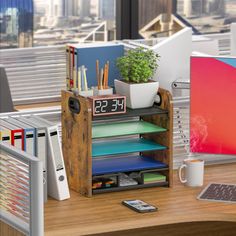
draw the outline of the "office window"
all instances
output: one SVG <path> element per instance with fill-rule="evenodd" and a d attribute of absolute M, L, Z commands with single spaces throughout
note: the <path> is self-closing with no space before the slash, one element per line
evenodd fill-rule
<path fill-rule="evenodd" d="M 199 33 L 215 33 L 228 32 L 230 29 L 230 25 L 232 22 L 236 22 L 236 0 L 177 0 L 177 13 L 190 23 L 190 24 L 194 26 Z"/>
<path fill-rule="evenodd" d="M 175 32 L 171 32 L 172 30 L 171 15 L 174 9 L 174 0 L 117 0 L 117 37 L 120 39 L 138 39 L 142 38 L 147 39 L 156 37 L 167 36 Z"/>
<path fill-rule="evenodd" d="M 174 1 L 172 0 L 139 0 L 139 33 L 144 39 L 159 37 L 165 37 L 171 35 L 185 26 L 181 25 L 178 27 L 177 22 L 176 24 L 172 23 L 177 21 L 171 17 L 174 15 L 175 7 Z"/>
<path fill-rule="evenodd" d="M 8 48 L 25 47 L 38 46 L 55 45 L 69 43 L 85 42 L 104 41 L 112 40 L 116 38 L 115 29 L 116 29 L 115 20 L 115 5 L 116 0 L 0 0 L 0 23 L 1 43 L 0 48 Z"/>
<path fill-rule="evenodd" d="M 0 48 L 8 48 L 27 47 L 31 47 L 33 44 L 33 0 L 1 0 L 0 3 Z"/>
<path fill-rule="evenodd" d="M 39 0 L 34 0 L 35 4 L 35 10 L 34 21 L 35 25 L 34 29 L 34 46 L 50 45 L 81 42 L 88 42 L 113 40 L 115 37 L 115 0 Z"/>
<path fill-rule="evenodd" d="M 192 27 L 195 34 L 218 33 L 228 32 L 230 29 L 230 25 L 232 22 L 236 22 L 236 0 L 138 0 L 139 4 L 139 33 L 142 37 L 146 39 L 156 37 L 168 36 L 180 30 L 185 27 Z"/>

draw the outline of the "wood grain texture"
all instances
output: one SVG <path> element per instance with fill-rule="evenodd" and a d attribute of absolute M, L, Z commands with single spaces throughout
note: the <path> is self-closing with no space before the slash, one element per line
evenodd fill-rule
<path fill-rule="evenodd" d="M 59 102 L 46 102 L 44 103 L 31 104 L 19 105 L 15 106 L 15 109 L 17 110 L 32 109 L 37 108 L 41 108 L 54 107 L 59 106 L 62 104 Z"/>
<path fill-rule="evenodd" d="M 164 132 L 156 134 L 149 134 L 143 135 L 144 138 L 152 140 L 161 145 L 168 147 L 168 149 L 166 150 L 154 152 L 144 152 L 143 154 L 147 156 L 149 156 L 155 159 L 163 162 L 168 165 L 170 170 L 164 172 L 167 177 L 167 179 L 169 182 L 169 186 L 172 187 L 173 183 L 173 170 L 172 172 L 173 166 L 173 108 L 172 97 L 170 93 L 166 90 L 159 88 L 159 92 L 161 97 L 161 101 L 160 108 L 165 109 L 163 110 L 168 110 L 168 114 L 166 115 L 158 115 L 146 116 L 142 117 L 142 119 L 151 123 L 155 124 L 159 126 L 167 129 L 167 132 Z"/>
<path fill-rule="evenodd" d="M 235 233 L 236 231 L 236 224 L 233 222 L 225 222 L 210 221 L 206 222 L 193 222 L 181 223 L 152 227 L 148 227 L 140 229 L 135 229 L 122 231 L 114 233 L 91 234 L 89 235 L 92 236 L 123 236 L 121 235 L 130 236 L 181 236 L 201 236 L 199 235 L 206 236 L 232 236 L 234 231 Z"/>
<path fill-rule="evenodd" d="M 89 102 L 87 99 L 80 96 L 77 97 L 70 92 L 62 91 L 62 147 L 66 169 L 68 178 L 69 186 L 71 189 L 82 194 L 82 195 L 91 196 L 92 192 L 92 161 L 91 157 L 92 149 L 92 132 L 91 123 L 92 121 L 91 110 Z M 71 97 L 79 100 L 80 106 L 80 113 L 78 114 L 71 112 L 68 105 L 70 96 Z"/>
<path fill-rule="evenodd" d="M 26 234 L 22 234 L 21 232 L 19 232 L 15 229 L 1 221 L 0 222 L 0 236 L 23 236 Z"/>
<path fill-rule="evenodd" d="M 71 190 L 71 199 L 61 202 L 51 199 L 49 199 L 45 206 L 45 236 L 74 236 L 99 234 L 104 235 L 128 235 L 142 236 L 163 235 L 167 236 L 192 235 L 234 235 L 236 223 L 236 204 L 230 204 L 202 201 L 196 199 L 197 196 L 205 186 L 211 182 L 226 183 L 236 183 L 236 164 L 210 166 L 205 168 L 204 185 L 202 188 L 194 188 L 186 187 L 180 183 L 177 176 L 177 172 L 174 172 L 174 179 L 173 188 L 164 188 L 160 187 L 102 194 L 103 195 L 96 195 L 92 198 L 86 198 Z M 129 199 L 141 199 L 160 208 L 157 212 L 142 214 L 137 213 L 127 208 L 121 204 L 121 201 Z M 205 229 L 204 233 L 198 233 Z M 208 229 L 211 233 L 207 234 Z M 159 232 L 165 232 L 160 235 Z"/>

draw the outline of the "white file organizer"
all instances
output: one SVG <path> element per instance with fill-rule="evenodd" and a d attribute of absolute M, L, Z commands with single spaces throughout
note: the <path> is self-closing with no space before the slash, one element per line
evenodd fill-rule
<path fill-rule="evenodd" d="M 1 174 L 0 183 L 1 205 L 0 209 L 1 221 L 20 232 L 26 235 L 33 236 L 44 236 L 43 199 L 43 179 L 42 162 L 37 158 L 10 145 L 0 141 L 0 164 Z"/>

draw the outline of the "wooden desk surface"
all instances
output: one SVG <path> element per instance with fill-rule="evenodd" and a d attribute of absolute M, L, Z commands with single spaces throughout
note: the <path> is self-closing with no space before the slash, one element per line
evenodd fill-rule
<path fill-rule="evenodd" d="M 32 104 L 24 105 L 19 105 L 15 106 L 15 109 L 18 110 L 23 110 L 34 109 L 45 108 L 57 106 L 59 106 L 62 104 L 59 102 L 49 102 L 45 103 Z"/>
<path fill-rule="evenodd" d="M 174 187 L 170 189 L 168 188 L 154 188 L 126 191 L 96 195 L 91 198 L 83 197 L 71 190 L 71 199 L 61 202 L 50 199 L 45 206 L 45 236 L 64 236 L 91 235 L 95 234 L 106 235 L 156 235 L 151 233 L 157 226 L 161 227 L 166 225 L 184 222 L 196 222 L 203 221 L 210 222 L 209 226 L 217 229 L 217 222 L 222 221 L 226 221 L 225 229 L 229 229 L 227 222 L 233 222 L 234 230 L 236 226 L 236 204 L 215 203 L 206 201 L 202 201 L 196 200 L 196 196 L 201 192 L 202 188 L 191 188 L 183 186 L 178 180 L 176 172 L 174 175 Z M 236 183 L 236 164 L 228 164 L 226 165 L 220 165 L 210 166 L 205 168 L 205 185 L 211 182 L 226 183 Z M 137 213 L 121 205 L 121 201 L 127 199 L 141 199 L 160 208 L 157 212 L 143 214 Z M 187 224 L 183 225 L 179 224 L 179 230 L 182 230 Z M 131 230 L 138 229 L 138 233 Z M 226 230 L 224 235 L 229 235 Z M 179 234 L 170 234 L 173 235 L 181 235 Z M 204 227 L 204 224 L 200 227 Z"/>

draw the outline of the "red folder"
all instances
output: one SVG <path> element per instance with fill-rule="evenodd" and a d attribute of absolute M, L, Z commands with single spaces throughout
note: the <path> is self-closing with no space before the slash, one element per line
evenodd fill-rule
<path fill-rule="evenodd" d="M 23 151 L 24 149 L 24 130 L 22 129 L 17 129 L 15 130 L 11 130 L 11 143 L 12 145 L 22 149 Z"/>

